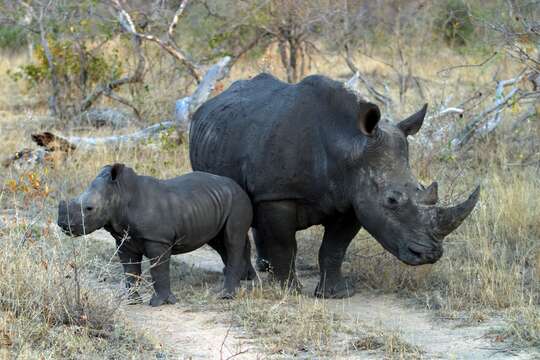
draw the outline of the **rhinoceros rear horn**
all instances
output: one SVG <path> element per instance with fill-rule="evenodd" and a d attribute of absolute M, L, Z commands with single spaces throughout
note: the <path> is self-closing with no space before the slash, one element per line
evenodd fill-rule
<path fill-rule="evenodd" d="M 420 203 L 426 205 L 435 205 L 438 201 L 438 184 L 437 182 L 433 182 L 430 186 L 425 189 L 420 195 L 419 200 Z"/>
<path fill-rule="evenodd" d="M 375 132 L 379 121 L 381 116 L 380 111 L 377 105 L 370 103 L 359 103 L 359 109 L 357 117 L 357 126 L 360 131 L 364 134 L 368 136 L 372 136 Z"/>
<path fill-rule="evenodd" d="M 428 104 L 425 104 L 421 110 L 402 121 L 397 124 L 398 128 L 402 130 L 403 133 L 407 136 L 416 134 L 420 129 L 423 123 L 426 113 Z"/>
<path fill-rule="evenodd" d="M 435 232 L 436 236 L 442 238 L 454 231 L 473 210 L 479 198 L 480 190 L 480 186 L 478 186 L 471 194 L 467 200 L 455 206 L 447 208 L 438 208 L 436 226 Z"/>

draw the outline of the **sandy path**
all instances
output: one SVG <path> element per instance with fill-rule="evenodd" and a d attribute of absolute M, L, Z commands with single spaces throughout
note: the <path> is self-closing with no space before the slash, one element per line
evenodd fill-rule
<path fill-rule="evenodd" d="M 540 359 L 540 352 L 513 351 L 508 344 L 495 343 L 492 336 L 487 336 L 488 332 L 501 325 L 494 321 L 473 326 L 458 326 L 457 322 L 437 319 L 431 311 L 420 309 L 393 295 L 383 295 L 360 289 L 352 298 L 340 300 L 327 300 L 326 304 L 330 310 L 336 313 L 351 327 L 367 326 L 387 332 L 398 333 L 401 338 L 423 351 L 423 358 L 430 359 Z M 211 311 L 193 311 L 185 309 L 180 305 L 152 308 L 146 305 L 124 307 L 130 321 L 136 328 L 143 329 L 156 339 L 178 359 L 226 359 L 233 356 L 237 359 L 259 359 L 267 357 L 257 347 L 257 341 L 248 337 L 240 328 L 231 326 L 226 313 Z M 218 254 L 205 247 L 191 253 L 177 256 L 176 259 L 191 266 L 214 272 L 221 272 L 223 266 Z M 339 357 L 345 359 L 380 359 L 382 354 L 352 351 Z M 304 276 L 300 273 L 306 295 L 311 296 L 316 285 L 317 278 L 312 275 Z M 106 233 L 95 236 L 102 239 L 108 237 Z M 343 335 L 345 342 L 348 335 Z"/>
<path fill-rule="evenodd" d="M 156 309 L 145 305 L 135 305 L 126 309 L 130 323 L 137 328 L 142 329 L 161 344 L 172 359 L 228 359 L 233 357 L 237 359 L 257 359 L 261 358 L 251 341 L 237 328 L 226 325 L 223 314 L 210 311 L 200 312 L 192 312 L 177 305 L 160 307 Z"/>
<path fill-rule="evenodd" d="M 227 313 L 206 310 L 202 311 L 194 311 L 179 304 L 162 306 L 157 308 L 150 307 L 146 304 L 136 305 L 126 305 L 122 307 L 127 322 L 134 328 L 142 331 L 147 334 L 161 346 L 167 356 L 162 359 L 190 359 L 194 360 L 201 359 L 218 360 L 233 359 L 249 360 L 263 358 L 253 341 L 238 327 L 233 326 L 227 318 Z M 222 272 L 223 265 L 219 255 L 209 248 L 204 247 L 192 253 L 175 256 L 175 260 L 180 261 L 183 265 L 201 268 L 210 272 Z M 115 242 L 105 230 L 100 230 L 87 237 L 110 243 Z"/>
<path fill-rule="evenodd" d="M 247 336 L 241 329 L 232 325 L 226 314 L 214 311 L 194 311 L 183 308 L 181 304 L 154 308 L 146 305 L 127 306 L 125 310 L 129 315 L 130 321 L 135 327 L 144 329 L 164 346 L 175 359 L 227 359 L 231 358 L 244 360 L 253 359 L 259 359 L 263 357 L 256 348 L 254 341 Z M 175 256 L 177 260 L 187 265 L 202 268 L 209 271 L 221 273 L 223 267 L 221 259 L 213 250 L 205 247 L 191 253 Z"/>
<path fill-rule="evenodd" d="M 533 355 L 509 351 L 508 344 L 497 344 L 492 341 L 495 336 L 485 336 L 488 332 L 501 325 L 496 322 L 489 322 L 473 326 L 459 326 L 451 322 L 435 318 L 430 312 L 416 309 L 412 306 L 407 306 L 404 301 L 393 295 L 376 295 L 368 293 L 360 293 L 348 299 L 329 301 L 328 306 L 334 311 L 343 315 L 352 326 L 361 326 L 367 324 L 389 331 L 399 333 L 399 336 L 410 344 L 416 346 L 422 350 L 426 358 L 459 359 L 469 359 L 473 360 L 488 359 L 505 359 L 510 357 L 514 359 L 529 359 L 538 358 Z"/>

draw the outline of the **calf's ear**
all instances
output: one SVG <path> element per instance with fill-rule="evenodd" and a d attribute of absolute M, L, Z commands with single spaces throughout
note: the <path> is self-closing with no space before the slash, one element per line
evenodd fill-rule
<path fill-rule="evenodd" d="M 360 106 L 357 117 L 357 126 L 360 131 L 365 135 L 369 136 L 373 136 L 376 132 L 378 123 L 380 119 L 380 111 L 377 105 L 369 103 L 362 103 L 358 106 Z"/>
<path fill-rule="evenodd" d="M 117 163 L 113 165 L 111 169 L 111 179 L 112 181 L 116 181 L 119 177 L 123 171 L 125 166 L 122 164 Z"/>
<path fill-rule="evenodd" d="M 420 129 L 423 123 L 426 113 L 428 104 L 425 104 L 421 110 L 402 121 L 397 124 L 398 128 L 402 130 L 403 133 L 407 136 L 411 135 L 415 135 Z"/>

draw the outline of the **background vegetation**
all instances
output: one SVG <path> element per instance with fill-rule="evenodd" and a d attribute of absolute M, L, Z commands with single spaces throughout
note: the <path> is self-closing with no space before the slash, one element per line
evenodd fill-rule
<path fill-rule="evenodd" d="M 459 198 L 479 182 L 483 185 L 481 200 L 471 217 L 446 240 L 444 257 L 433 266 L 407 267 L 387 253 L 363 230 L 348 251 L 345 267 L 360 291 L 397 294 L 433 310 L 435 315 L 471 323 L 500 319 L 505 324 L 499 335 L 515 348 L 540 346 L 540 100 L 540 4 L 527 0 L 363 1 L 245 0 L 189 1 L 173 32 L 170 28 L 180 1 L 1 1 L 0 6 L 0 93 L 1 159 L 27 148 L 34 149 L 29 135 L 44 130 L 79 136 L 105 136 L 126 133 L 174 117 L 174 101 L 192 93 L 207 68 L 225 54 L 232 57 L 230 74 L 216 85 L 214 95 L 234 81 L 266 70 L 291 83 L 316 72 L 347 82 L 358 70 L 356 90 L 381 106 L 385 119 L 396 121 L 429 103 L 428 117 L 421 135 L 411 140 L 412 167 L 422 182 L 439 181 L 445 203 Z M 73 241 L 60 234 L 54 225 L 56 202 L 79 192 L 105 163 L 125 162 L 141 173 L 167 178 L 190 170 L 186 145 L 169 131 L 153 139 L 134 144 L 78 150 L 66 156 L 49 156 L 43 164 L 22 161 L 0 169 L 0 353 L 31 358 L 42 356 L 80 358 L 82 353 L 111 358 L 142 357 L 161 352 L 161 348 L 122 321 L 123 296 L 114 285 L 120 281 L 118 265 L 111 246 L 95 244 L 91 237 Z M 261 339 L 265 348 L 290 354 L 306 351 L 323 354 L 336 345 L 329 340 L 343 329 L 324 303 L 262 287 L 230 303 L 236 322 Z M 315 271 L 322 229 L 315 227 L 299 235 L 299 266 L 311 277 Z M 80 122 L 81 114 L 106 107 L 128 113 L 129 123 L 116 130 L 106 126 L 98 129 Z M 421 355 L 421 351 L 404 345 L 396 336 L 371 331 L 355 344 L 361 348 L 382 342 L 389 356 Z M 203 285 L 192 282 L 186 304 L 215 304 Z M 137 33 L 152 35 L 162 43 L 132 35 L 119 22 L 120 9 L 131 15 Z M 265 311 L 279 299 L 278 311 Z"/>

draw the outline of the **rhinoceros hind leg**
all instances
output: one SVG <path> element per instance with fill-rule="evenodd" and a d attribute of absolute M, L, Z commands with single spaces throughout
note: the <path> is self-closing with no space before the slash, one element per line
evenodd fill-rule
<path fill-rule="evenodd" d="M 255 265 L 258 272 L 268 272 L 270 268 L 270 264 L 269 257 L 266 251 L 266 248 L 264 244 L 262 236 L 259 234 L 255 228 L 252 228 L 252 233 L 254 241 L 256 248 L 257 256 Z"/>
<path fill-rule="evenodd" d="M 257 278 L 257 275 L 255 270 L 251 262 L 251 246 L 250 241 L 248 236 L 246 234 L 246 243 L 244 251 L 245 267 L 244 273 L 243 274 L 241 280 L 253 280 Z"/>
<path fill-rule="evenodd" d="M 154 294 L 151 299 L 149 305 L 153 307 L 162 306 L 160 305 L 169 304 L 176 304 L 177 300 L 174 294 L 170 293 L 166 297 L 162 297 L 162 295 L 155 293 Z"/>
<path fill-rule="evenodd" d="M 361 227 L 356 218 L 353 211 L 345 216 L 329 221 L 325 224 L 325 231 L 319 254 L 319 261 L 321 276 L 320 280 L 315 291 L 315 296 L 327 298 L 340 298 L 349 297 L 354 294 L 354 287 L 350 280 L 342 276 L 341 268 L 346 251 L 350 243 Z"/>
<path fill-rule="evenodd" d="M 258 240 L 264 247 L 264 251 L 268 256 L 270 263 L 270 267 L 271 277 L 280 282 L 281 285 L 297 290 L 301 289 L 301 285 L 296 276 L 295 265 L 295 260 L 297 249 L 297 245 L 295 236 L 296 228 L 296 204 L 292 201 L 269 201 L 267 202 L 261 202 L 257 207 L 256 211 L 257 217 L 256 221 L 257 231 L 256 235 Z"/>

